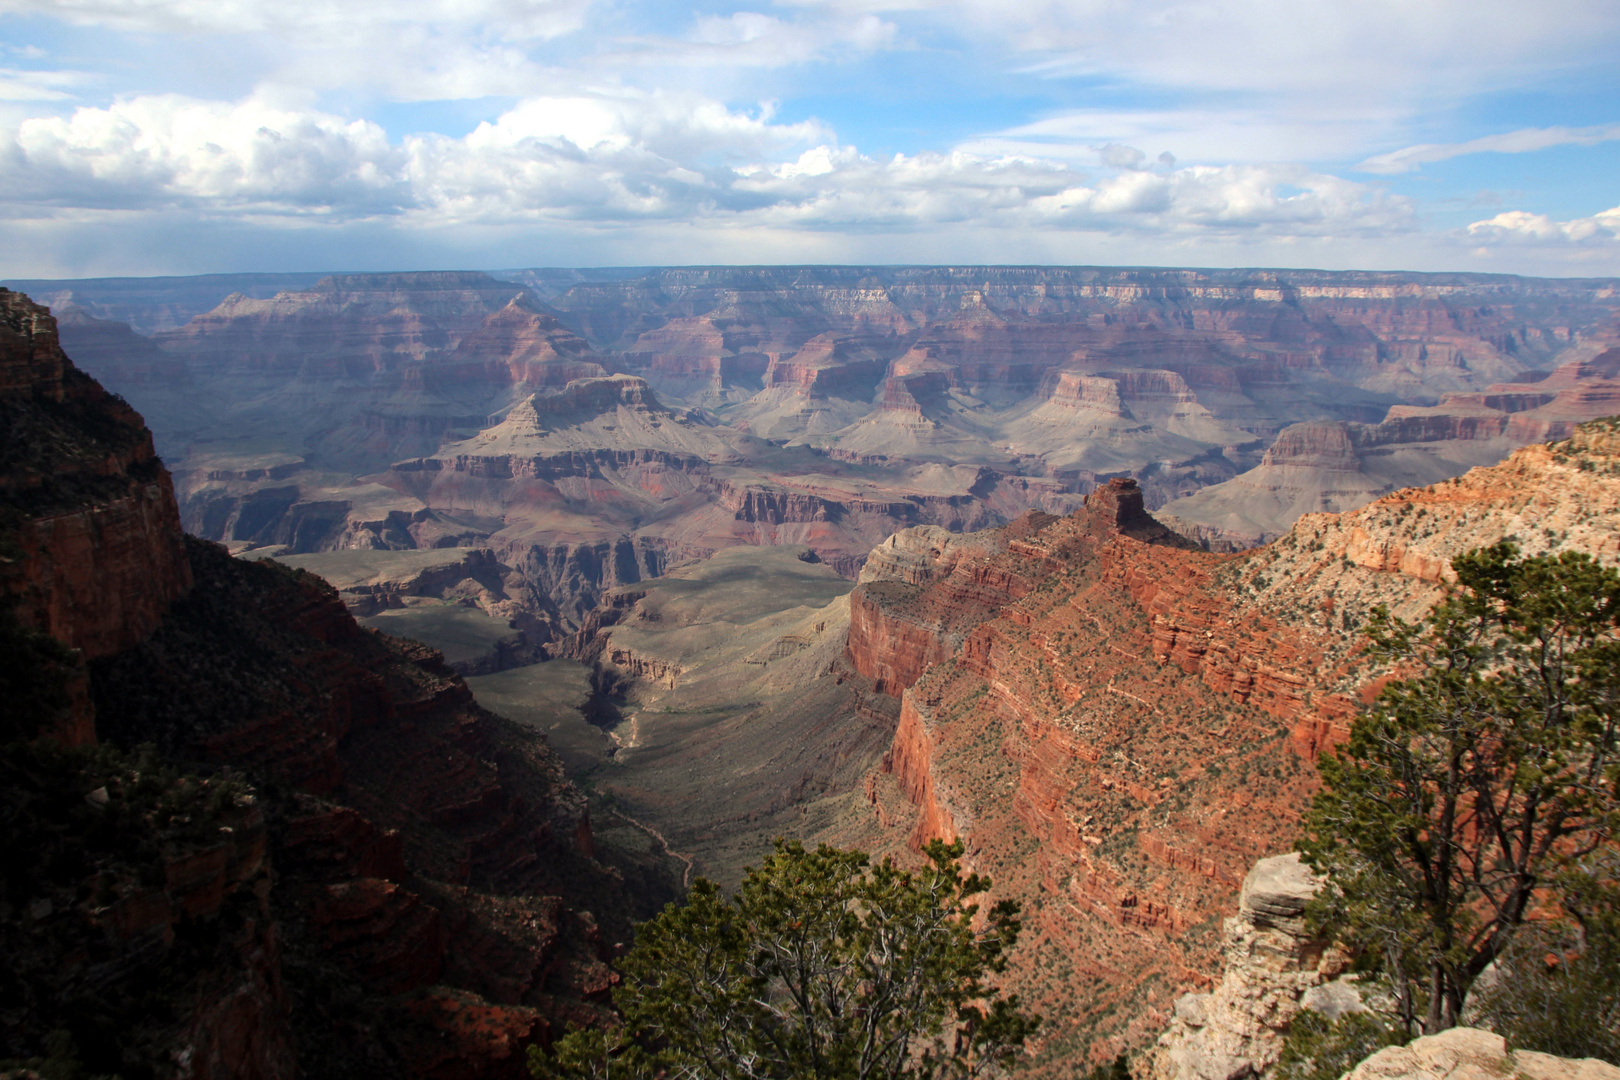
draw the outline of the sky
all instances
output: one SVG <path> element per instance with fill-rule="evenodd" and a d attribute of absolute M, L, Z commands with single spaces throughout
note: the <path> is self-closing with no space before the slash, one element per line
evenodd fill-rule
<path fill-rule="evenodd" d="M 1312 267 L 1620 276 L 1620 3 L 1598 0 L 692 0 L 0 0 L 0 278 L 235 272 L 749 263 L 990 263 Z"/>

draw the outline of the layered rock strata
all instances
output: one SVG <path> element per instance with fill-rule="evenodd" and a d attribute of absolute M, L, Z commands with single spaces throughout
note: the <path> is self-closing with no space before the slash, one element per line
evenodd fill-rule
<path fill-rule="evenodd" d="M 403 997 L 450 993 L 521 1034 L 492 1057 L 444 1063 L 469 1075 L 505 1075 L 519 1069 L 526 1043 L 548 1038 L 551 1024 L 588 1014 L 611 978 L 600 958 L 594 919 L 556 897 L 559 887 L 603 899 L 612 895 L 612 878 L 592 861 L 592 834 L 582 795 L 563 778 L 560 764 L 542 740 L 479 709 L 465 684 L 427 647 L 362 631 L 331 588 L 310 574 L 235 559 L 214 546 L 192 540 L 192 564 L 199 586 L 144 643 L 91 665 L 101 734 L 115 743 L 152 742 L 177 758 L 245 769 L 295 793 L 275 803 L 278 838 L 271 851 L 281 877 L 272 899 L 303 963 L 332 966 L 375 1015 L 376 1032 L 336 1039 L 331 1050 L 342 1060 L 381 1053 L 405 1075 L 446 1076 L 408 1058 L 410 1040 L 454 1036 L 460 1012 L 406 1007 Z M 318 1003 L 291 1019 L 301 1033 L 330 1020 Z M 490 921 L 476 913 L 514 907 L 529 914 Z M 629 932 L 618 907 L 609 909 L 616 941 Z M 499 979 L 478 957 L 503 956 Z"/>
<path fill-rule="evenodd" d="M 1279 434 L 1256 469 L 1165 506 L 1161 517 L 1176 530 L 1218 550 L 1240 550 L 1280 537 L 1303 514 L 1352 510 L 1393 489 L 1420 486 L 1456 476 L 1471 466 L 1495 464 L 1520 444 L 1567 439 L 1580 423 L 1620 412 L 1620 349 L 1610 349 L 1595 357 L 1572 361 L 1533 383 L 1494 385 L 1479 393 L 1448 393 L 1433 407 L 1394 406 L 1380 425 L 1314 422 L 1292 425 Z"/>
<path fill-rule="evenodd" d="M 1376 603 L 1416 619 L 1441 595 L 1452 555 L 1511 537 L 1527 552 L 1582 550 L 1615 565 L 1620 486 L 1611 421 L 1582 425 L 1567 442 L 1518 450 L 1508 461 L 1429 488 L 1400 491 L 1349 514 L 1306 516 L 1282 541 L 1235 557 L 1196 550 L 1142 513 L 1140 491 L 1122 482 L 1093 494 L 1084 512 L 1041 522 L 1019 539 L 902 534 L 873 554 L 869 580 L 852 597 L 851 663 L 901 697 L 897 731 L 885 763 L 868 784 L 869 826 L 861 841 L 898 852 L 937 836 L 964 840 L 972 863 L 1025 905 L 1029 936 L 1013 961 L 1014 984 L 1050 1018 L 1032 1067 L 1061 1073 L 1068 1055 L 1089 1053 L 1096 1062 L 1157 1037 L 1182 992 L 1208 985 L 1217 964 L 1220 928 L 1251 865 L 1286 845 L 1314 784 L 1313 756 L 1346 736 L 1351 718 L 1378 684 L 1356 650 L 1359 628 Z"/>
<path fill-rule="evenodd" d="M 591 776 L 612 798 L 612 813 L 626 815 L 650 831 L 697 872 L 730 886 L 777 835 L 803 835 L 860 800 L 863 781 L 893 736 L 895 711 L 844 659 L 850 585 L 808 549 L 738 547 L 670 569 L 662 578 L 611 591 L 570 644 L 569 654 L 590 665 L 593 685 L 605 692 L 604 720 L 612 741 Z"/>
<path fill-rule="evenodd" d="M 89 659 L 107 656 L 146 637 L 191 584 L 172 487 L 139 415 L 76 368 L 61 349 L 54 321 L 46 310 L 19 294 L 0 289 L 0 410 L 4 439 L 0 449 L 0 498 L 8 547 L 0 557 L 0 592 L 16 598 L 21 623 L 50 634 Z M 58 734 L 75 745 L 93 741 L 91 715 L 81 704 Z"/>
<path fill-rule="evenodd" d="M 809 544 L 851 577 L 872 545 L 896 529 L 923 523 L 959 530 L 1002 524 L 1031 509 L 1068 513 L 1083 493 L 1115 476 L 1135 476 L 1152 508 L 1233 481 L 1238 487 L 1183 508 L 1187 535 L 1228 547 L 1279 534 L 1301 510 L 1343 509 L 1393 488 L 1449 476 L 1609 407 L 1616 304 L 1613 282 L 1344 273 L 997 267 L 885 268 L 787 267 L 480 274 L 340 275 L 269 298 L 232 298 L 123 363 L 110 324 L 85 323 L 82 337 L 164 426 L 165 447 L 188 448 L 178 465 L 187 526 L 214 539 L 287 546 L 302 554 L 354 547 L 487 546 L 510 565 L 573 563 L 557 579 L 531 582 L 573 624 L 611 581 L 590 582 L 590 561 L 623 538 L 645 565 L 655 550 L 679 561 L 738 544 Z M 476 453 L 490 475 L 427 481 L 385 468 L 394 462 L 444 461 L 445 450 L 539 407 L 555 447 L 583 456 L 536 466 Z M 624 371 L 672 406 L 659 423 L 623 422 L 604 378 Z M 718 458 L 673 445 L 683 409 L 727 445 Z M 1300 451 L 1328 429 L 1296 430 L 1260 459 L 1279 432 L 1298 422 L 1356 432 L 1345 454 Z M 821 516 L 723 505 L 744 488 L 756 502 L 822 500 Z M 990 476 L 942 494 L 921 471 L 958 464 Z M 221 403 L 205 424 L 183 414 L 184 397 Z"/>
<path fill-rule="evenodd" d="M 1367 1058 L 1347 1075 L 1350 1080 L 1462 1080 L 1466 1077 L 1510 1077 L 1514 1080 L 1620 1080 L 1620 1067 L 1595 1059 L 1570 1059 L 1528 1050 L 1509 1051 L 1502 1037 L 1485 1030 L 1457 1027 L 1433 1036 L 1420 1037 L 1406 1046 L 1386 1048 Z"/>

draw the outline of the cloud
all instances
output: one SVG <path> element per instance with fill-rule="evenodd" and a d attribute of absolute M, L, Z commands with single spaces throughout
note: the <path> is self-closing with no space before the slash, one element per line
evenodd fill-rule
<path fill-rule="evenodd" d="M 1590 146 L 1620 138 L 1620 123 L 1579 128 L 1556 127 L 1546 128 L 1530 128 L 1478 138 L 1461 143 L 1416 145 L 1372 157 L 1354 167 L 1359 171 L 1381 174 L 1398 174 L 1417 170 L 1421 165 L 1443 161 L 1460 156 L 1482 153 L 1525 153 L 1566 145 Z"/>
<path fill-rule="evenodd" d="M 277 106 L 255 97 L 227 104 L 170 96 L 136 98 L 66 117 L 29 119 L 0 141 L 0 200 L 23 216 L 82 209 L 193 209 L 205 214 L 335 222 L 391 220 L 400 228 L 567 222 L 617 229 L 650 222 L 689 223 L 701 228 L 747 228 L 864 233 L 958 227 L 994 230 L 1060 229 L 1115 234 L 1353 236 L 1400 234 L 1416 225 L 1411 204 L 1376 188 L 1292 165 L 1128 169 L 1095 179 L 1059 160 L 953 152 L 869 158 L 815 122 L 781 123 L 766 109 L 742 112 L 698 95 L 622 90 L 528 99 L 461 138 L 416 134 L 394 144 L 376 124 Z"/>
<path fill-rule="evenodd" d="M 168 95 L 136 98 L 105 109 L 81 108 L 68 117 L 27 119 L 0 143 L 0 196 L 10 206 L 143 208 L 182 205 L 288 214 L 372 213 L 401 209 L 409 200 L 409 190 L 397 178 L 404 156 L 377 125 L 320 114 L 277 109 L 253 99 L 233 104 L 201 101 Z"/>
<path fill-rule="evenodd" d="M 614 42 L 601 55 L 591 58 L 590 67 L 632 70 L 645 65 L 676 65 L 690 67 L 746 67 L 777 68 L 817 61 L 839 59 L 886 49 L 895 43 L 897 26 L 869 13 L 848 19 L 801 19 L 787 20 L 744 10 L 727 16 L 699 16 L 684 36 L 634 37 Z"/>
<path fill-rule="evenodd" d="M 1136 170 L 1147 168 L 1147 154 L 1135 147 L 1114 143 L 1093 147 L 1102 165 L 1115 169 Z"/>
<path fill-rule="evenodd" d="M 0 0 L 0 18 L 7 14 L 43 16 L 69 24 L 143 35 L 133 59 L 149 62 L 157 55 L 185 71 L 217 69 L 220 55 L 228 53 L 250 85 L 315 92 L 358 87 L 397 101 L 466 99 L 493 95 L 524 96 L 556 79 L 556 68 L 536 60 L 532 52 L 585 26 L 591 0 L 273 0 Z M 127 67 L 133 58 L 121 55 L 117 65 Z"/>
<path fill-rule="evenodd" d="M 1331 161 L 1359 155 L 1369 143 L 1400 124 L 1400 112 L 1381 103 L 1361 100 L 1290 111 L 1283 102 L 1231 103 L 1223 108 L 1200 106 L 1177 109 L 1078 109 L 1066 110 L 973 139 L 964 148 L 988 154 L 1030 154 L 1088 162 L 1095 159 L 1100 144 L 1145 149 L 1148 153 L 1170 152 L 1174 157 L 1204 162 Z"/>
<path fill-rule="evenodd" d="M 990 39 L 1027 58 L 1027 69 L 1054 76 L 1103 75 L 1159 86 L 1283 94 L 1303 90 L 1354 90 L 1367 99 L 1421 90 L 1450 96 L 1577 64 L 1606 62 L 1620 29 L 1620 12 L 1607 0 L 1548 0 L 1531 8 L 1515 0 L 1365 0 L 1351 5 L 1338 0 L 1137 0 L 1125 5 L 1114 0 L 798 0 L 798 6 L 852 15 L 870 13 L 957 26 L 983 40 Z"/>
<path fill-rule="evenodd" d="M 71 91 L 90 81 L 88 76 L 81 72 L 24 70 L 0 68 L 0 101 L 35 101 L 66 100 L 73 97 Z"/>
<path fill-rule="evenodd" d="M 475 27 L 499 39 L 524 41 L 553 38 L 579 29 L 591 0 L 391 0 L 386 4 L 363 0 L 127 0 L 0 0 L 0 12 L 46 15 L 74 23 L 142 33 L 274 34 L 297 42 L 359 41 L 381 28 L 418 27 Z"/>
<path fill-rule="evenodd" d="M 1620 241 L 1620 206 L 1590 216 L 1559 222 L 1544 214 L 1536 214 L 1523 211 L 1508 211 L 1469 225 L 1466 230 L 1471 239 L 1492 243 L 1553 246 L 1608 246 Z"/>
<path fill-rule="evenodd" d="M 1507 94 L 1560 77 L 1612 71 L 1612 57 L 1620 46 L 1620 6 L 1609 0 L 1553 0 L 1528 6 L 1517 0 L 1243 0 L 901 0 L 797 0 L 801 9 L 884 16 L 900 26 L 899 41 L 930 40 L 948 29 L 975 55 L 994 55 L 1008 68 L 1029 75 L 1097 87 L 1121 108 L 1060 109 L 1047 117 L 989 135 L 975 149 L 985 152 L 1066 152 L 1077 159 L 1097 144 L 1120 143 L 1209 163 L 1249 161 L 1355 162 L 1382 148 L 1414 141 L 1413 131 L 1429 131 L 1452 110 L 1481 94 Z"/>

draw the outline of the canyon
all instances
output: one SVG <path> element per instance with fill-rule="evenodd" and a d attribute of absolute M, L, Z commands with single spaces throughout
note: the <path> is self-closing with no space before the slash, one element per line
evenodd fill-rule
<path fill-rule="evenodd" d="M 1357 635 L 1375 604 L 1416 618 L 1444 592 L 1452 555 L 1508 537 L 1526 551 L 1581 550 L 1620 565 L 1620 443 L 1601 417 L 1620 411 L 1620 304 L 1609 281 L 1295 271 L 792 267 L 369 275 L 204 284 L 42 283 L 61 317 L 5 292 L 0 403 L 7 411 L 5 586 L 23 623 L 81 651 L 69 704 L 50 724 L 63 743 L 152 749 L 251 801 L 216 811 L 238 839 L 211 855 L 205 923 L 230 906 L 236 959 L 211 973 L 245 988 L 231 1028 L 193 1008 L 187 1036 L 162 1028 L 163 1050 L 222 1045 L 269 1077 L 317 1045 L 331 1068 L 447 1077 L 516 1075 L 524 1049 L 570 1022 L 597 1022 L 630 927 L 702 874 L 729 884 L 780 834 L 862 848 L 910 865 L 928 839 L 962 839 L 967 862 L 1023 907 L 1025 932 L 1005 978 L 1046 1021 L 1021 1072 L 1056 1078 L 1152 1046 L 1189 992 L 1216 995 L 1250 868 L 1287 850 L 1316 769 L 1377 683 Z M 101 933 L 98 905 L 59 883 L 50 918 Z M 197 907 L 179 869 L 152 911 Z M 121 396 L 106 393 L 65 358 L 64 347 Z M 164 857 L 178 867 L 197 852 L 174 840 Z M 88 790 L 122 791 L 115 769 Z"/>
<path fill-rule="evenodd" d="M 528 583 L 506 594 L 534 648 L 567 638 L 607 592 L 736 545 L 803 545 L 851 581 L 874 546 L 899 529 L 930 524 L 958 533 L 1003 525 L 1030 510 L 1065 515 L 1110 477 L 1136 478 L 1148 508 L 1202 546 L 1231 551 L 1280 536 L 1300 513 L 1352 509 L 1391 489 L 1448 478 L 1615 410 L 1620 303 L 1611 280 L 1539 280 L 1490 275 L 1060 267 L 857 267 L 811 266 L 499 271 L 29 282 L 55 305 L 69 353 L 146 417 L 174 477 L 185 528 L 198 536 L 275 555 L 462 547 L 479 549 Z"/>
<path fill-rule="evenodd" d="M 867 847 L 901 856 L 932 838 L 963 840 L 971 864 L 1024 906 L 1028 938 L 1014 957 L 1011 980 L 1047 1017 L 1031 1074 L 1061 1076 L 1077 1056 L 1099 1063 L 1153 1042 L 1184 992 L 1211 989 L 1222 925 L 1251 866 L 1290 847 L 1300 812 L 1316 784 L 1314 758 L 1347 737 L 1349 721 L 1378 685 L 1378 673 L 1358 650 L 1358 630 L 1376 604 L 1413 620 L 1444 594 L 1452 556 L 1507 539 L 1527 554 L 1581 550 L 1609 566 L 1620 565 L 1620 463 L 1613 419 L 1582 424 L 1567 440 L 1517 449 L 1503 462 L 1429 487 L 1404 489 L 1351 512 L 1305 514 L 1279 541 L 1238 554 L 1208 553 L 1148 515 L 1136 481 L 1117 478 L 1090 494 L 1085 509 L 1063 519 L 1035 514 L 991 533 L 955 538 L 927 528 L 899 533 L 874 553 L 850 599 L 849 662 L 901 705 L 893 744 L 867 782 L 868 816 L 843 828 Z"/>

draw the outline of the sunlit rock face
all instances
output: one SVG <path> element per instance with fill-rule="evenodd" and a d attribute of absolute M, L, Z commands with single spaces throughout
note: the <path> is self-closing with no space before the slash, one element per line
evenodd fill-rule
<path fill-rule="evenodd" d="M 1435 1035 L 1420 1037 L 1404 1047 L 1390 1047 L 1368 1057 L 1347 1075 L 1353 1080 L 1450 1080 L 1467 1076 L 1518 1076 L 1547 1080 L 1620 1080 L 1620 1068 L 1598 1059 L 1571 1059 L 1529 1050 L 1509 1051 L 1501 1035 L 1479 1029 L 1459 1027 Z"/>
<path fill-rule="evenodd" d="M 866 785 L 865 843 L 903 854 L 934 838 L 963 840 L 972 865 L 1025 907 L 1027 936 L 1012 961 L 1011 983 L 1049 1017 L 1033 1065 L 1038 1075 L 1067 1075 L 1076 1054 L 1104 1063 L 1120 1050 L 1148 1047 L 1173 1023 L 1175 1053 L 1154 1067 L 1166 1078 L 1263 1071 L 1274 1057 L 1292 1013 L 1337 970 L 1283 903 L 1253 899 L 1287 892 L 1292 872 L 1252 876 L 1296 843 L 1298 817 L 1316 786 L 1315 756 L 1346 738 L 1356 710 L 1378 690 L 1381 675 L 1357 649 L 1360 630 L 1375 605 L 1417 619 L 1443 595 L 1454 555 L 1511 537 L 1529 554 L 1572 549 L 1620 566 L 1620 470 L 1614 420 L 1579 425 L 1568 440 L 1519 448 L 1507 460 L 1428 487 L 1399 490 L 1348 513 L 1307 513 L 1278 541 L 1237 555 L 1206 552 L 1148 516 L 1134 481 L 1111 480 L 1068 517 L 1032 515 L 1001 529 L 959 537 L 923 527 L 902 532 L 875 549 L 850 600 L 849 663 L 899 704 L 894 742 Z M 1321 440 L 1298 439 L 1297 452 L 1343 462 L 1349 440 L 1333 429 Z"/>
<path fill-rule="evenodd" d="M 1150 1075 L 1156 1080 L 1227 1080 L 1264 1075 L 1279 1058 L 1288 1030 L 1302 1009 L 1313 1009 L 1332 1019 L 1364 1008 L 1354 978 L 1341 978 L 1350 958 L 1306 931 L 1305 909 L 1320 884 L 1294 853 L 1259 860 L 1244 879 L 1235 915 L 1222 924 L 1222 968 L 1219 981 L 1210 993 L 1189 993 L 1176 1001 L 1170 1024 L 1149 1052 Z"/>

